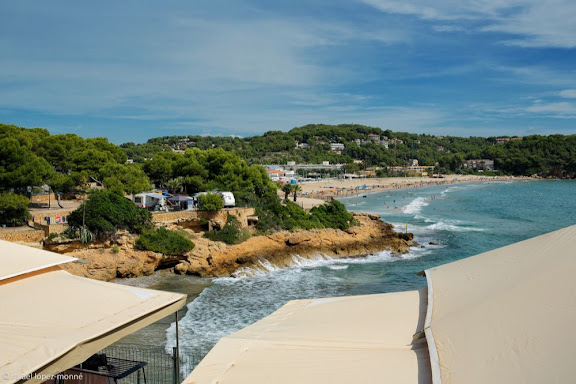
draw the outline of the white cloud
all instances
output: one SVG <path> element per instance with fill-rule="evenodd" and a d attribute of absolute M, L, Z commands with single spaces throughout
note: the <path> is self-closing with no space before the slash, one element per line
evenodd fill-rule
<path fill-rule="evenodd" d="M 463 26 L 451 25 L 437 25 L 433 26 L 433 29 L 438 32 L 459 32 L 466 31 L 466 28 L 462 27 Z"/>
<path fill-rule="evenodd" d="M 503 44 L 527 47 L 541 47 L 576 48 L 576 3 L 572 0 L 462 0 L 437 0 L 432 5 L 426 0 L 413 0 L 408 4 L 399 0 L 360 0 L 386 13 L 410 15 L 426 20 L 437 21 L 449 21 L 465 23 L 469 21 L 484 24 L 479 30 L 485 32 L 500 32 L 513 35 L 518 37 L 502 41 Z M 434 27 L 437 31 L 446 32 L 442 28 Z"/>
<path fill-rule="evenodd" d="M 531 66 L 514 66 L 492 65 L 488 67 L 497 72 L 502 72 L 505 76 L 498 79 L 503 82 L 508 82 L 544 86 L 548 87 L 551 86 L 559 87 L 566 86 L 571 87 L 576 85 L 576 78 L 574 75 L 574 71 L 570 70 L 553 69 L 548 67 L 535 65 Z"/>
<path fill-rule="evenodd" d="M 528 112 L 534 113 L 545 114 L 552 117 L 561 118 L 576 118 L 576 104 L 572 103 L 564 102 L 557 102 L 555 103 L 540 103 L 530 106 L 525 109 Z"/>
<path fill-rule="evenodd" d="M 576 98 L 576 89 L 567 89 L 569 90 L 564 90 L 559 92 L 559 95 L 564 98 Z"/>
<path fill-rule="evenodd" d="M 392 29 L 341 22 L 298 20 L 277 16 L 219 19 L 199 17 L 193 13 L 183 16 L 177 12 L 163 12 L 155 17 L 155 25 L 136 18 L 127 29 L 121 14 L 109 25 L 104 22 L 108 15 L 98 14 L 88 20 L 86 28 L 74 32 L 48 29 L 43 36 L 44 42 L 41 46 L 21 35 L 15 34 L 12 39 L 0 39 L 0 58 L 3 64 L 0 85 L 17 84 L 12 91 L 0 93 L 0 106 L 4 108 L 27 109 L 54 114 L 90 114 L 103 117 L 122 116 L 127 118 L 164 117 L 194 117 L 207 108 L 207 103 L 220 104 L 225 100 L 237 106 L 254 109 L 249 102 L 253 100 L 256 89 L 266 96 L 256 101 L 262 106 L 277 98 L 270 96 L 317 88 L 330 89 L 362 79 L 366 80 L 370 72 L 347 67 L 341 60 L 328 61 L 314 51 L 341 45 L 353 45 L 358 41 L 370 41 L 387 44 L 397 44 L 409 39 L 409 33 Z M 76 13 L 48 14 L 54 24 L 66 25 L 75 21 Z M 105 24 L 111 35 L 98 33 Z M 116 37 L 114 30 L 124 28 Z M 43 50 L 50 46 L 50 53 Z"/>

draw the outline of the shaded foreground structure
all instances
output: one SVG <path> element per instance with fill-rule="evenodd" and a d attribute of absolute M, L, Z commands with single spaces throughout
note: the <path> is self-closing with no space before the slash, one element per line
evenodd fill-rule
<path fill-rule="evenodd" d="M 183 383 L 330 383 L 371 382 L 452 384 L 463 383 L 521 383 L 573 382 L 576 375 L 576 365 L 572 360 L 576 334 L 571 331 L 576 319 L 576 280 L 572 277 L 576 266 L 576 225 L 469 258 L 426 270 L 428 288 L 419 291 L 350 297 L 291 301 L 266 318 L 221 340 Z"/>
<path fill-rule="evenodd" d="M 0 240 L 0 376 L 2 384 L 21 383 L 36 383 L 49 380 L 51 376 L 58 374 L 84 361 L 95 353 L 125 336 L 173 313 L 185 305 L 186 295 L 125 286 L 78 277 L 60 269 L 59 265 L 77 259 Z"/>

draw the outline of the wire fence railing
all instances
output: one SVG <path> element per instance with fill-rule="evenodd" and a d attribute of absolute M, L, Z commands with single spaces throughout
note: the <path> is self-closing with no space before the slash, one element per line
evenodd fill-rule
<path fill-rule="evenodd" d="M 147 346 L 132 344 L 115 344 L 100 351 L 110 357 L 147 363 L 143 372 L 139 370 L 128 376 L 118 380 L 118 384 L 180 384 L 183 379 L 192 371 L 202 358 L 197 351 L 185 348 L 180 348 L 180 354 L 178 357 L 175 347 L 169 354 L 163 346 Z"/>

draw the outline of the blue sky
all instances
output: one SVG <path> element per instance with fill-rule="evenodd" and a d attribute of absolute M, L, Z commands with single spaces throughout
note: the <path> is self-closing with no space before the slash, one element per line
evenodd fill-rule
<path fill-rule="evenodd" d="M 48 128 L 52 134 L 72 132 L 85 137 L 105 136 L 115 143 L 145 141 L 150 137 L 187 134 L 252 136 L 270 130 L 286 130 L 309 123 L 360 123 L 393 130 L 441 135 L 480 136 L 576 133 L 576 1 L 572 0 L 288 0 L 177 0 L 163 1 L 131 0 L 98 2 L 21 0 L 0 4 L 0 122 L 22 126 Z"/>

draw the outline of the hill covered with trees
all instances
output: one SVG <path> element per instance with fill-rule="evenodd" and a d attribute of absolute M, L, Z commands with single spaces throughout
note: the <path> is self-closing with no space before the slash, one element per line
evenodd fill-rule
<path fill-rule="evenodd" d="M 347 164 L 347 170 L 354 170 L 358 168 L 402 166 L 408 165 L 412 159 L 417 159 L 420 165 L 435 166 L 443 173 L 464 172 L 463 166 L 468 159 L 492 159 L 497 170 L 504 174 L 529 176 L 534 174 L 557 177 L 573 177 L 576 173 L 576 135 L 554 135 L 546 136 L 534 135 L 522 137 L 461 137 L 395 132 L 374 127 L 352 124 L 332 125 L 312 124 L 292 129 L 288 132 L 270 131 L 260 136 L 247 137 L 173 136 L 153 138 L 142 144 L 126 143 L 121 145 L 127 156 L 137 162 L 144 163 L 146 158 L 151 158 L 160 152 L 171 152 L 193 148 L 204 149 L 219 148 L 233 152 L 251 164 L 286 164 L 289 160 L 301 163 L 318 163 L 325 162 Z M 354 164 L 354 160 L 362 160 L 362 165 Z"/>
<path fill-rule="evenodd" d="M 104 138 L 84 139 L 74 134 L 50 135 L 46 129 L 29 129 L 0 124 L 0 217 L 6 216 L 12 224 L 14 214 L 24 223 L 27 218 L 27 210 L 20 212 L 21 208 L 26 208 L 27 196 L 32 189 L 47 185 L 56 193 L 80 191 L 87 192 L 89 181 L 101 181 L 106 190 L 105 194 L 91 193 L 90 204 L 70 215 L 70 222 L 73 227 L 87 226 L 98 236 L 111 234 L 118 228 L 130 227 L 134 221 L 140 223 L 140 215 L 133 212 L 120 214 L 119 209 L 123 204 L 137 210 L 135 206 L 120 196 L 138 193 L 152 188 L 152 182 L 158 188 L 170 189 L 174 193 L 183 191 L 189 194 L 206 191 L 230 191 L 234 193 L 237 204 L 255 207 L 262 219 L 257 226 L 263 231 L 299 228 L 319 228 L 350 225 L 351 219 L 345 209 L 334 203 L 324 209 L 308 213 L 295 204 L 281 204 L 276 191 L 278 186 L 271 181 L 262 165 L 249 163 L 236 152 L 210 146 L 205 149 L 191 148 L 178 153 L 163 145 L 159 146 L 160 150 L 153 151 L 152 157 L 139 163 L 130 163 L 124 150 Z M 337 216 L 345 220 L 329 220 L 325 218 Z"/>

